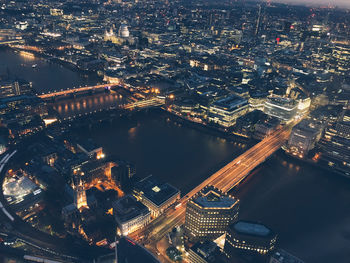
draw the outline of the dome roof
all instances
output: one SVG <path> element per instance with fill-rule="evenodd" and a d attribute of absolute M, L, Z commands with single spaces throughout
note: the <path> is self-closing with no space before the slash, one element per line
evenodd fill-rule
<path fill-rule="evenodd" d="M 128 28 L 129 27 L 125 24 L 121 24 L 120 28 L 119 29 L 119 36 L 124 38 L 128 38 L 130 35 Z"/>

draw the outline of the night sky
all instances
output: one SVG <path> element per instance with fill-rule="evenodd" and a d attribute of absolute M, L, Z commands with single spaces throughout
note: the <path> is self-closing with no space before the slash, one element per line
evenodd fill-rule
<path fill-rule="evenodd" d="M 333 6 L 339 6 L 350 7 L 350 0 L 271 0 L 272 2 L 276 2 L 291 3 L 297 4 L 316 5 L 327 5 L 329 4 Z"/>

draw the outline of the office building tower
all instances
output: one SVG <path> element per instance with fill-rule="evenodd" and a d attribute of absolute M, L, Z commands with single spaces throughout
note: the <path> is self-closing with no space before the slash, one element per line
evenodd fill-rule
<path fill-rule="evenodd" d="M 118 233 L 121 235 L 127 235 L 144 227 L 150 222 L 151 216 L 150 212 L 147 207 L 130 195 L 127 195 L 113 203 L 113 212 L 115 219 L 117 223 Z"/>
<path fill-rule="evenodd" d="M 265 102 L 264 107 L 264 112 L 269 115 L 272 116 L 276 117 L 282 121 L 287 122 L 291 120 L 296 116 L 298 108 L 298 103 L 293 99 L 288 98 L 279 96 L 269 96 Z"/>
<path fill-rule="evenodd" d="M 314 148 L 316 143 L 320 140 L 322 133 L 323 129 L 322 125 L 311 120 L 304 119 L 300 123 L 293 127 L 290 137 L 288 141 L 288 148 L 290 152 L 294 155 L 299 155 L 301 158 L 307 154 L 311 150 Z"/>
<path fill-rule="evenodd" d="M 237 250 L 253 252 L 256 252 L 260 254 L 266 254 L 274 249 L 277 239 L 277 235 L 269 228 L 262 224 L 246 221 L 237 221 L 229 226 L 227 230 L 225 242 L 224 249 L 225 254 L 230 258 Z"/>
<path fill-rule="evenodd" d="M 234 95 L 225 98 L 217 101 L 212 104 L 209 109 L 208 117 L 209 121 L 220 125 L 226 128 L 233 126 L 236 122 L 237 118 L 245 114 L 249 111 L 249 105 L 247 100 L 241 97 Z"/>
<path fill-rule="evenodd" d="M 162 183 L 158 181 L 155 177 L 151 176 L 141 181 L 135 186 L 134 193 L 138 200 L 140 200 L 144 205 L 148 207 L 151 212 L 152 217 L 157 217 L 163 213 L 168 208 L 172 205 L 176 203 L 176 201 L 180 199 L 180 190 L 167 183 Z"/>
<path fill-rule="evenodd" d="M 236 220 L 238 216 L 239 206 L 239 200 L 229 195 L 223 193 L 212 186 L 208 186 L 199 192 L 188 201 L 186 210 L 185 227 L 185 231 L 188 237 L 193 240 L 197 240 L 214 239 L 225 233 L 227 226 Z"/>
<path fill-rule="evenodd" d="M 324 136 L 320 141 L 321 155 L 321 161 L 325 162 L 328 166 L 336 171 L 346 175 L 346 176 L 350 176 L 350 110 L 345 110 L 341 115 L 336 123 L 331 124 L 326 130 Z"/>

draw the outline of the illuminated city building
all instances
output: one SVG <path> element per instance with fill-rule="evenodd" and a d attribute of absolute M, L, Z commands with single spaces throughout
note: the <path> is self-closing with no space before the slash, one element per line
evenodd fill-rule
<path fill-rule="evenodd" d="M 119 44 L 120 42 L 118 38 L 115 34 L 113 28 L 109 28 L 111 29 L 108 31 L 106 29 L 104 36 L 104 41 L 110 41 L 115 44 Z"/>
<path fill-rule="evenodd" d="M 64 14 L 62 9 L 52 8 L 50 10 L 50 15 L 55 16 L 63 16 L 63 14 Z"/>
<path fill-rule="evenodd" d="M 104 158 L 105 157 L 102 147 L 100 147 L 96 146 L 93 142 L 89 141 L 85 141 L 87 142 L 81 142 L 77 143 L 77 149 L 84 153 L 90 158 L 96 157 L 98 159 Z"/>
<path fill-rule="evenodd" d="M 3 81 L 1 82 L 0 83 L 0 98 L 2 98 L 14 96 L 18 96 L 22 94 L 29 94 L 32 90 L 32 88 L 31 83 L 20 83 L 17 81 Z"/>
<path fill-rule="evenodd" d="M 268 117 L 270 118 L 260 120 L 255 124 L 254 128 L 254 132 L 253 137 L 261 140 L 269 136 L 280 127 L 281 122 L 278 118 L 274 117 Z"/>
<path fill-rule="evenodd" d="M 232 126 L 236 123 L 236 119 L 241 116 L 245 114 L 249 111 L 249 105 L 247 100 L 236 95 L 232 95 L 223 99 L 222 99 L 215 102 L 209 107 L 208 120 L 212 122 L 220 125 L 227 128 Z"/>
<path fill-rule="evenodd" d="M 259 110 L 263 111 L 265 102 L 266 100 L 266 94 L 264 93 L 260 93 L 262 94 L 255 94 L 251 95 L 251 96 L 248 101 L 249 101 L 250 108 L 253 110 Z"/>
<path fill-rule="evenodd" d="M 269 115 L 272 116 L 276 117 L 283 121 L 288 121 L 292 120 L 296 116 L 298 108 L 298 103 L 293 99 L 288 98 L 279 96 L 269 96 L 265 102 L 264 107 L 264 112 Z"/>
<path fill-rule="evenodd" d="M 288 141 L 288 147 L 292 154 L 297 155 L 301 158 L 305 156 L 308 152 L 314 148 L 316 143 L 320 140 L 322 133 L 323 129 L 321 125 L 309 120 L 304 119 L 300 123 L 293 127 L 290 137 Z"/>
<path fill-rule="evenodd" d="M 122 82 L 122 76 L 121 74 L 122 72 L 118 70 L 107 70 L 109 71 L 105 71 L 104 76 L 104 81 L 105 81 L 112 84 L 121 84 Z"/>
<path fill-rule="evenodd" d="M 333 49 L 332 47 L 332 57 L 335 61 L 333 62 L 335 62 L 331 67 L 330 71 L 333 72 L 343 75 L 347 74 L 349 70 L 350 62 L 349 64 L 350 54 L 350 46 L 344 43 L 337 43 Z"/>
<path fill-rule="evenodd" d="M 219 248 L 215 242 L 208 240 L 206 240 L 202 242 L 200 241 L 193 245 L 188 251 L 188 261 L 191 263 L 220 263 L 227 262 L 221 259 L 225 256 L 220 252 Z"/>
<path fill-rule="evenodd" d="M 350 110 L 345 110 L 342 114 L 340 121 L 337 122 L 336 127 L 338 134 L 343 137 L 346 138 L 350 139 Z"/>
<path fill-rule="evenodd" d="M 214 239 L 225 233 L 227 226 L 234 221 L 238 217 L 239 205 L 239 200 L 234 198 L 231 196 L 223 193 L 212 186 L 208 186 L 199 192 L 188 201 L 186 211 L 185 225 L 184 225 L 186 234 L 191 238 L 189 239 L 197 240 Z"/>
<path fill-rule="evenodd" d="M 277 235 L 269 228 L 262 224 L 246 221 L 237 221 L 229 226 L 227 230 L 224 248 L 224 252 L 229 258 L 238 250 L 248 251 L 252 252 L 256 252 L 260 254 L 266 254 L 274 249 L 277 239 Z"/>
<path fill-rule="evenodd" d="M 309 110 L 311 105 L 311 99 L 309 98 L 301 98 L 299 99 L 298 100 L 298 107 L 297 111 L 300 116 L 302 116 L 306 114 Z"/>
<path fill-rule="evenodd" d="M 11 140 L 19 140 L 24 137 L 35 133 L 43 129 L 45 125 L 42 119 L 43 115 L 47 115 L 47 111 L 46 104 L 40 99 L 34 96 L 24 95 L 15 96 L 0 98 L 0 117 L 1 125 L 8 128 Z"/>
<path fill-rule="evenodd" d="M 26 30 L 28 27 L 28 22 L 26 21 L 19 21 L 21 22 L 16 22 L 15 25 L 16 28 L 20 30 Z"/>
<path fill-rule="evenodd" d="M 150 222 L 151 218 L 151 214 L 147 207 L 130 195 L 127 195 L 113 203 L 113 213 L 117 223 L 118 227 L 118 233 L 121 235 L 127 235 L 146 226 Z"/>
<path fill-rule="evenodd" d="M 175 203 L 180 199 L 180 191 L 171 185 L 167 183 L 161 183 L 152 176 L 146 178 L 141 181 L 135 186 L 134 193 L 137 198 L 146 206 L 148 207 L 151 212 L 152 217 L 156 217 L 163 213 L 169 207 Z"/>
<path fill-rule="evenodd" d="M 0 155 L 7 151 L 7 149 L 6 142 L 3 137 L 0 136 Z"/>
<path fill-rule="evenodd" d="M 44 162 L 48 165 L 52 167 L 54 166 L 55 162 L 58 158 L 57 153 L 55 152 L 48 152 L 42 157 Z"/>
<path fill-rule="evenodd" d="M 41 188 L 29 179 L 28 175 L 25 171 L 19 170 L 17 171 L 13 171 L 13 175 L 11 172 L 11 176 L 6 176 L 3 183 L 3 193 L 6 200 L 9 204 L 13 205 L 12 209 L 25 212 L 26 209 L 38 202 L 38 198 L 42 192 Z"/>
<path fill-rule="evenodd" d="M 130 33 L 126 24 L 122 23 L 124 24 L 121 24 L 121 25 L 118 32 L 119 37 L 125 38 L 129 38 L 130 37 Z"/>
<path fill-rule="evenodd" d="M 320 141 L 321 153 L 321 160 L 325 161 L 330 168 L 335 168 L 335 171 L 339 171 L 347 176 L 350 176 L 350 110 L 345 110 L 339 118 L 339 120 L 335 123 L 330 125 L 326 130 L 324 136 Z"/>
<path fill-rule="evenodd" d="M 1 83 L 0 84 L 0 95 L 3 99 L 3 97 L 8 97 L 16 95 L 20 95 L 18 84 L 18 82 L 13 82 L 15 83 L 9 82 L 3 82 Z"/>
<path fill-rule="evenodd" d="M 81 172 L 83 173 L 82 177 L 85 183 L 90 183 L 94 181 L 95 179 L 99 179 L 100 180 L 106 178 L 106 174 L 111 171 L 110 170 L 110 163 L 103 160 L 95 160 L 93 159 L 86 162 L 80 167 Z"/>
<path fill-rule="evenodd" d="M 86 193 L 84 185 L 82 182 L 82 180 L 80 178 L 79 184 L 75 186 L 74 187 L 74 203 L 77 209 L 81 211 L 84 208 L 88 208 Z"/>
<path fill-rule="evenodd" d="M 194 102 L 195 101 L 189 100 L 185 100 L 181 101 L 175 101 L 172 106 L 172 110 L 185 114 L 191 114 L 194 110 L 199 108 L 199 104 Z"/>

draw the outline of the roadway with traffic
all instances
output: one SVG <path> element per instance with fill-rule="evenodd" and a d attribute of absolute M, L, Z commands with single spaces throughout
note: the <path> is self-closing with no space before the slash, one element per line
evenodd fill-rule
<path fill-rule="evenodd" d="M 102 85 L 88 86 L 76 88 L 69 89 L 51 92 L 44 94 L 36 95 L 39 97 L 43 99 L 51 98 L 60 96 L 64 96 L 70 94 L 80 93 L 81 92 L 93 90 L 106 88 L 110 88 L 116 86 L 120 86 L 116 84 L 104 84 Z"/>
<path fill-rule="evenodd" d="M 136 239 L 144 234 L 151 243 L 156 243 L 176 226 L 182 225 L 185 220 L 186 205 L 189 199 L 192 197 L 202 189 L 208 185 L 212 185 L 217 188 L 226 193 L 241 182 L 254 169 L 268 158 L 283 145 L 289 136 L 291 127 L 296 123 L 292 123 L 276 131 L 271 135 L 267 137 L 215 173 L 192 190 L 180 200 L 181 206 L 176 209 L 169 209 L 166 214 L 152 221 L 143 231 L 139 231 L 130 235 Z"/>

